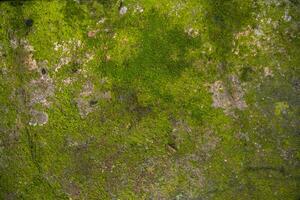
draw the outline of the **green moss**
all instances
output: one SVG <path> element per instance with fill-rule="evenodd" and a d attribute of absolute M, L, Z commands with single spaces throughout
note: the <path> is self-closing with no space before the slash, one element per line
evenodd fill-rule
<path fill-rule="evenodd" d="M 58 1 L 0 2 L 0 198 L 5 199 L 296 199 L 300 196 L 298 190 L 299 130 L 299 69 L 300 59 L 298 25 L 300 15 L 297 3 L 250 1 L 221 0 L 211 1 L 128 0 L 122 4 L 128 8 L 127 13 L 121 16 L 118 11 L 122 1 Z M 236 88 L 230 78 L 233 74 L 238 78 L 244 93 L 243 97 L 247 105 L 245 109 L 232 108 L 230 113 L 213 106 L 214 100 L 210 84 L 222 80 L 232 102 L 238 101 Z M 31 105 L 35 90 L 30 84 L 41 77 L 41 67 L 51 79 L 55 94 L 46 98 L 49 106 L 42 102 Z M 29 126 L 32 108 L 46 112 L 50 119 L 42 126 Z M 25 61 L 31 54 L 40 69 L 30 71 Z M 90 114 L 84 115 L 80 113 L 79 97 Z M 34 49 L 30 54 L 20 42 L 27 41 Z M 29 18 L 33 21 L 32 27 L 24 22 Z M 42 60 L 47 62 L 43 67 Z"/>

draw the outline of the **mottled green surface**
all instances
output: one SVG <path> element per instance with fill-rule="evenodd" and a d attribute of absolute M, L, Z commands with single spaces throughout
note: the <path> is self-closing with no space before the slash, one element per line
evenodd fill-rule
<path fill-rule="evenodd" d="M 0 3 L 0 199 L 8 200 L 17 199 L 34 200 L 71 199 L 104 200 L 109 199 L 132 200 L 148 199 L 159 200 L 229 200 L 233 199 L 248 200 L 298 200 L 300 196 L 299 133 L 300 95 L 300 5 L 298 0 L 126 0 L 122 6 L 118 0 L 87 0 L 69 1 L 57 0 L 53 1 L 14 1 Z M 49 118 L 36 124 L 33 120 L 37 112 Z M 123 5 L 129 10 L 123 16 L 118 12 Z"/>

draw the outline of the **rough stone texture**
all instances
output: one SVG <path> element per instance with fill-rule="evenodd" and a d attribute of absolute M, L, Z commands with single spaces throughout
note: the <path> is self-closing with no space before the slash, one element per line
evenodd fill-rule
<path fill-rule="evenodd" d="M 45 107 L 49 107 L 50 105 L 49 98 L 54 95 L 54 84 L 52 79 L 47 75 L 42 75 L 39 79 L 35 80 L 33 80 L 30 82 L 28 87 L 30 99 L 29 104 L 30 106 L 34 106 L 36 104 L 41 104 L 45 106 Z"/>
<path fill-rule="evenodd" d="M 199 200 L 232 199 L 295 200 L 299 198 L 299 93 L 300 89 L 299 72 L 300 61 L 299 36 L 300 9 L 296 1 L 264 0 L 217 0 L 213 1 L 183 0 L 112 1 L 108 0 L 59 0 L 55 1 L 7 1 L 0 4 L 0 199 L 49 200 L 85 199 L 118 200 Z"/>
<path fill-rule="evenodd" d="M 224 109 L 225 113 L 228 114 L 232 114 L 232 109 L 236 108 L 240 110 L 247 108 L 247 104 L 243 98 L 244 94 L 243 90 L 240 85 L 240 83 L 236 76 L 230 76 L 231 86 L 232 87 L 230 91 L 227 89 L 222 81 L 217 81 L 210 86 L 210 91 L 213 95 L 213 107 L 218 108 L 220 108 Z"/>
<path fill-rule="evenodd" d="M 45 125 L 48 121 L 48 117 L 47 113 L 34 110 L 31 110 L 30 112 L 31 118 L 29 122 L 29 125 L 34 126 L 38 125 L 41 126 Z"/>

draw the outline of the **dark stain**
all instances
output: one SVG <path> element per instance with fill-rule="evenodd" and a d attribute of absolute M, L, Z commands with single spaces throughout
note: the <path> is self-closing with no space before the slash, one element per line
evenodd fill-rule
<path fill-rule="evenodd" d="M 90 106 L 93 106 L 97 104 L 99 102 L 96 100 L 90 100 L 89 103 Z"/>
<path fill-rule="evenodd" d="M 25 25 L 28 27 L 32 27 L 34 22 L 33 19 L 28 18 L 28 19 L 25 20 Z"/>
<path fill-rule="evenodd" d="M 42 68 L 41 71 L 42 75 L 45 75 L 47 72 L 48 71 L 44 68 Z"/>
<path fill-rule="evenodd" d="M 241 81 L 245 82 L 246 81 L 251 81 L 253 73 L 254 72 L 252 68 L 250 66 L 246 66 L 242 68 L 240 77 Z"/>

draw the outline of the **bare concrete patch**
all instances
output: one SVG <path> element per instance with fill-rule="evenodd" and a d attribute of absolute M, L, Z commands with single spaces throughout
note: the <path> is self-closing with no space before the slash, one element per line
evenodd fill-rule
<path fill-rule="evenodd" d="M 231 100 L 229 95 L 227 91 L 224 86 L 224 83 L 221 81 L 215 81 L 210 87 L 210 91 L 213 95 L 213 107 L 218 108 L 222 108 L 228 110 L 228 109 L 231 105 Z"/>
<path fill-rule="evenodd" d="M 79 199 L 80 193 L 81 195 L 81 190 L 79 186 L 76 183 L 72 182 L 68 182 L 68 183 L 64 185 L 64 189 L 66 192 L 70 197 L 69 199 Z"/>
<path fill-rule="evenodd" d="M 32 106 L 36 104 L 41 104 L 45 106 L 45 107 L 49 107 L 50 105 L 50 101 L 49 103 L 48 98 L 54 95 L 54 87 L 53 80 L 47 75 L 43 75 L 38 79 L 36 80 L 32 80 L 29 84 L 29 90 L 30 90 L 29 94 L 30 98 L 29 105 Z"/>
<path fill-rule="evenodd" d="M 91 81 L 87 81 L 83 87 L 82 92 L 81 90 L 80 96 L 84 97 L 89 96 L 93 93 L 94 89 L 94 86 L 92 82 Z"/>
<path fill-rule="evenodd" d="M 84 50 L 85 44 L 80 40 L 74 38 L 67 41 L 56 42 L 55 41 L 53 50 L 57 52 L 60 56 L 57 62 L 54 66 L 55 72 L 57 72 L 63 67 L 72 63 L 76 63 L 81 65 L 83 67 L 87 65 L 90 61 L 94 59 L 94 53 L 89 51 Z M 98 30 L 94 30 L 96 31 L 92 31 L 88 32 L 88 37 L 95 37 L 98 32 Z"/>
<path fill-rule="evenodd" d="M 48 121 L 48 114 L 44 112 L 35 110 L 31 110 L 30 112 L 31 118 L 29 122 L 29 125 L 33 126 L 37 126 L 37 125 L 41 126 L 45 125 Z"/>
<path fill-rule="evenodd" d="M 230 79 L 232 84 L 232 88 L 231 95 L 233 99 L 232 106 L 233 104 L 233 107 L 240 109 L 238 110 L 242 110 L 248 107 L 247 106 L 247 105 L 244 99 L 243 100 L 244 94 L 244 92 L 241 86 L 239 79 L 235 76 L 230 76 Z"/>
<path fill-rule="evenodd" d="M 99 99 L 110 100 L 112 97 L 111 91 L 103 91 L 105 92 L 101 92 L 98 96 Z"/>
<path fill-rule="evenodd" d="M 103 100 L 109 100 L 113 97 L 112 96 L 110 91 L 96 91 L 95 88 L 94 84 L 90 81 L 87 81 L 83 86 L 82 90 L 79 95 L 76 99 L 77 106 L 79 110 L 79 112 L 82 118 L 86 117 L 87 115 L 96 109 L 96 104 L 97 106 L 98 101 Z"/>
<path fill-rule="evenodd" d="M 94 108 L 90 106 L 89 101 L 82 98 L 79 98 L 75 101 L 77 102 L 77 106 L 79 110 L 79 112 L 82 118 L 86 117 L 88 114 L 92 112 Z"/>
<path fill-rule="evenodd" d="M 33 53 L 34 51 L 34 47 L 30 45 L 28 41 L 24 39 L 21 39 L 19 43 L 23 51 L 24 55 L 23 62 L 26 68 L 31 71 L 38 69 L 38 65 L 36 59 L 35 61 Z"/>
<path fill-rule="evenodd" d="M 221 108 L 224 109 L 225 113 L 231 115 L 233 114 L 233 109 L 245 110 L 243 109 L 247 108 L 247 105 L 243 98 L 244 94 L 243 90 L 241 87 L 240 82 L 236 76 L 230 76 L 229 78 L 230 82 L 231 90 L 225 87 L 225 86 L 224 82 L 219 80 L 214 83 L 210 85 L 210 92 L 212 93 L 213 101 L 213 107 L 217 108 Z"/>
<path fill-rule="evenodd" d="M 46 68 L 47 62 L 41 62 L 39 63 L 40 67 L 38 67 L 40 70 L 40 77 L 37 79 L 31 80 L 26 87 L 27 87 L 27 91 L 29 98 L 27 105 L 30 109 L 30 114 L 31 118 L 29 122 L 29 125 L 34 126 L 41 126 L 45 125 L 48 121 L 48 114 L 42 110 L 45 108 L 49 108 L 51 106 L 51 102 L 50 97 L 54 96 L 55 88 L 54 83 L 52 79 L 48 74 Z M 38 110 L 34 108 L 38 106 L 41 106 Z"/>
<path fill-rule="evenodd" d="M 25 56 L 24 62 L 25 66 L 27 66 L 30 71 L 35 70 L 39 67 L 37 67 L 37 63 L 35 59 L 33 58 L 33 54 L 29 54 Z"/>

